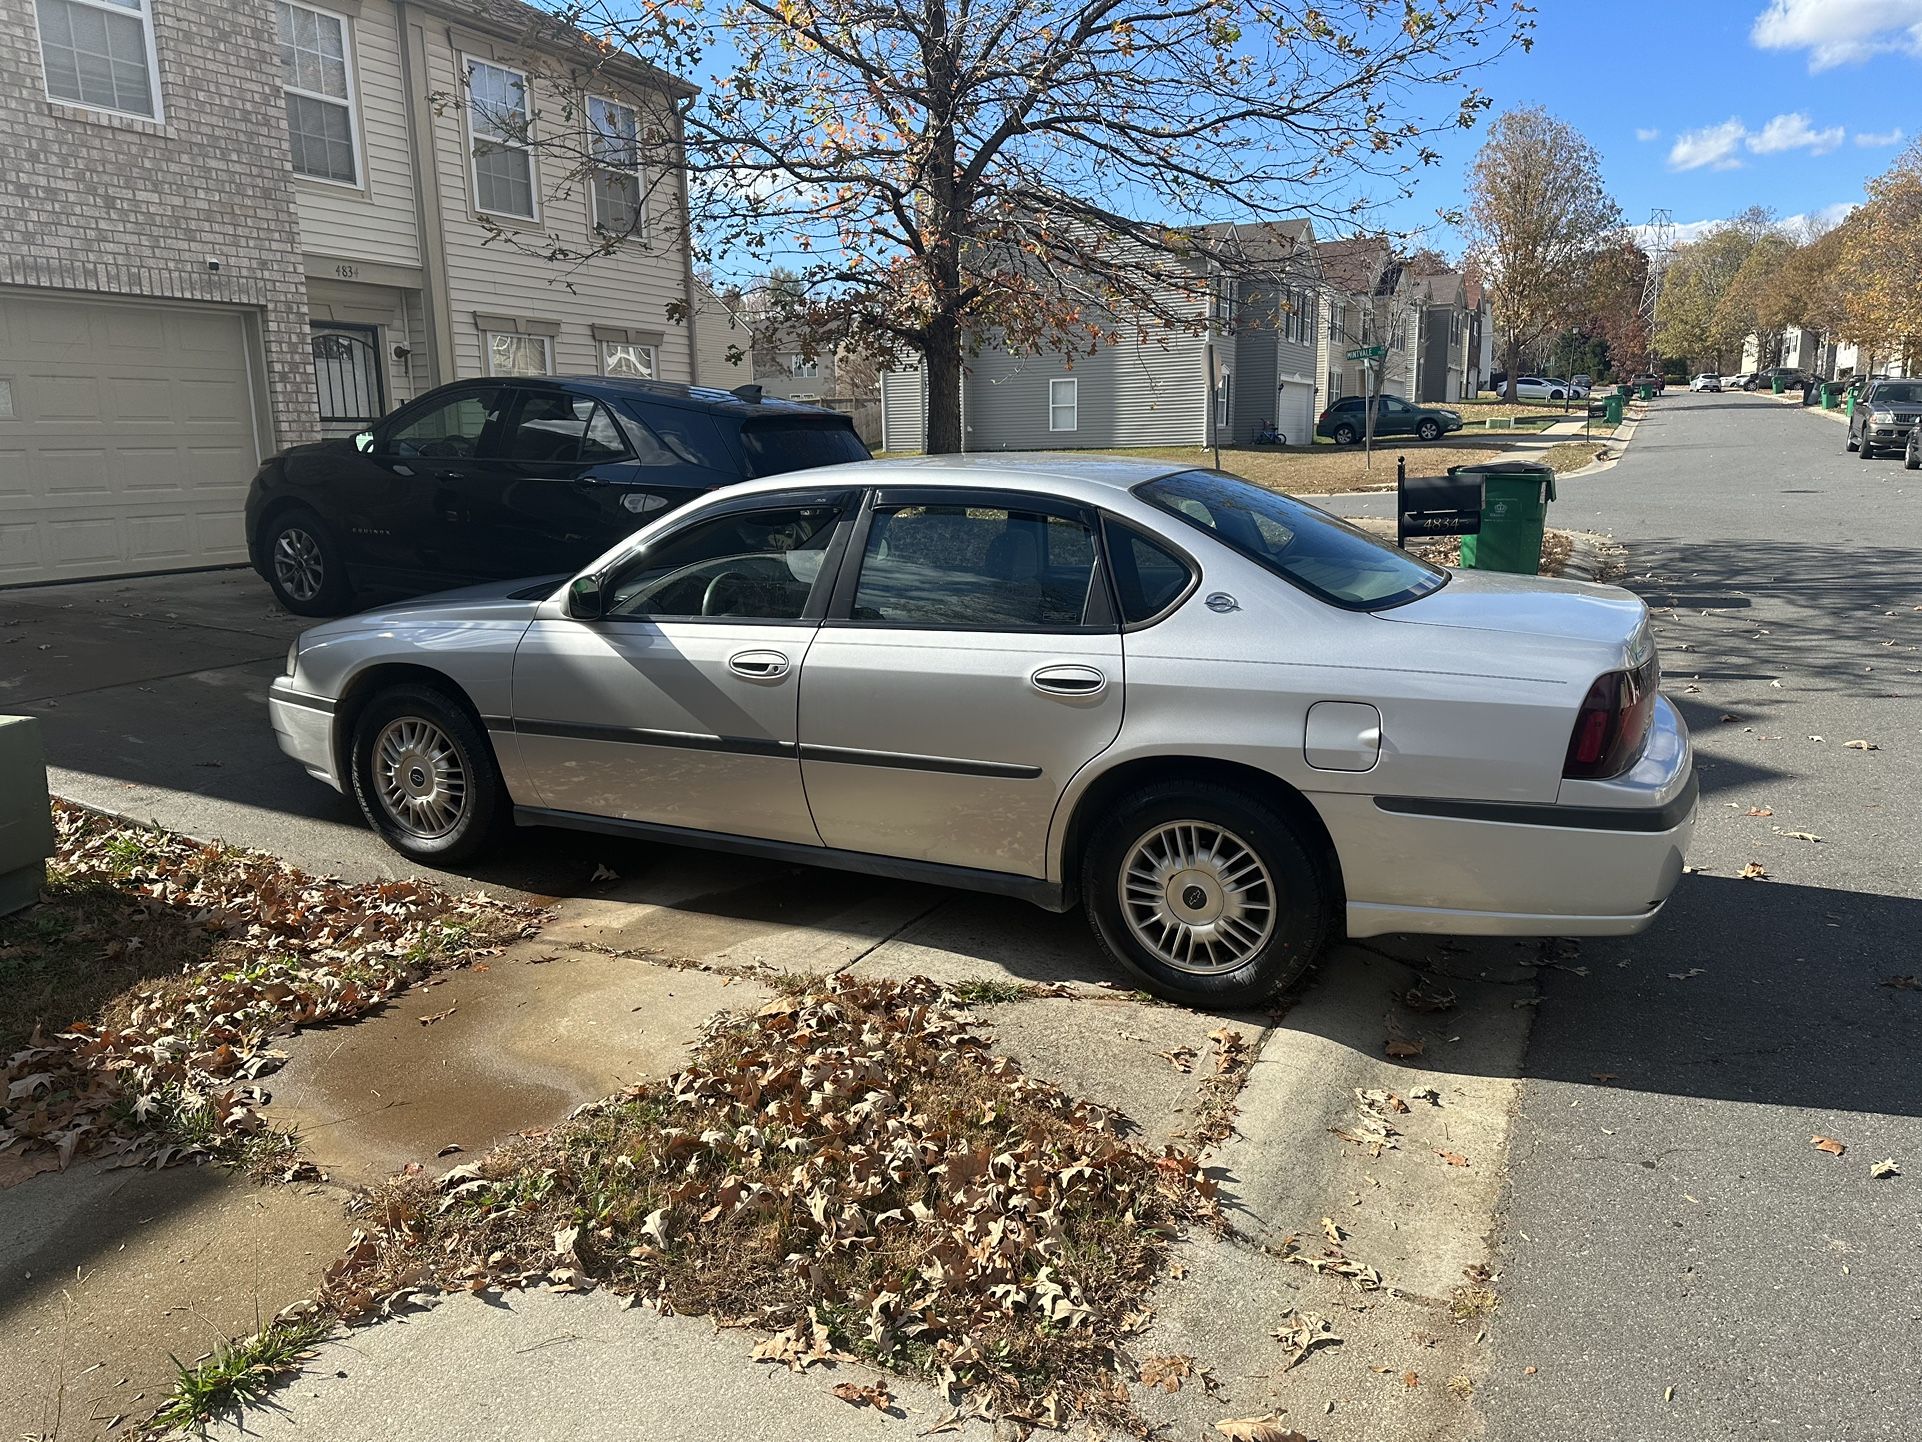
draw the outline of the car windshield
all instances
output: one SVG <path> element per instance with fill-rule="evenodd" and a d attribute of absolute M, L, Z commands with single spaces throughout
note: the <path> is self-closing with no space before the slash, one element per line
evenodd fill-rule
<path fill-rule="evenodd" d="M 1314 507 L 1222 473 L 1196 470 L 1160 478 L 1136 488 L 1135 494 L 1186 523 L 1211 534 L 1237 552 L 1310 593 L 1343 608 L 1374 611 L 1399 606 L 1446 585 L 1449 574 L 1383 542 Z"/>
<path fill-rule="evenodd" d="M 869 451 L 851 425 L 837 421 L 785 420 L 750 421 L 742 427 L 741 440 L 750 479 L 816 467 L 871 459 Z"/>
<path fill-rule="evenodd" d="M 1883 382 L 1876 385 L 1872 393 L 1872 402 L 1907 405 L 1922 404 L 1922 382 L 1909 382 L 1899 383 Z"/>

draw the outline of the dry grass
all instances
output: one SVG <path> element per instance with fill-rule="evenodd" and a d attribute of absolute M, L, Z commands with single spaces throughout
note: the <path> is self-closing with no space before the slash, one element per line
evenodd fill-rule
<path fill-rule="evenodd" d="M 1607 448 L 1600 439 L 1584 439 L 1560 442 L 1550 447 L 1538 457 L 1560 474 L 1579 470 L 1589 465 L 1601 456 Z"/>
<path fill-rule="evenodd" d="M 1451 467 L 1513 457 L 1514 448 L 1479 437 L 1469 440 L 1459 434 L 1431 443 L 1408 437 L 1382 442 L 1368 459 L 1359 446 L 1266 447 L 1222 448 L 1220 469 L 1272 490 L 1293 494 L 1329 494 L 1391 488 L 1395 485 L 1397 456 L 1406 456 L 1411 476 L 1439 476 Z M 1136 458 L 1164 458 L 1203 468 L 1214 468 L 1214 452 L 1207 448 L 1148 448 L 1089 454 L 1113 454 Z"/>
<path fill-rule="evenodd" d="M 945 1384 L 951 1402 L 1030 1422 L 1084 1415 L 1114 1423 L 1128 1415 L 1118 1339 L 1144 1322 L 1143 1299 L 1171 1237 L 1188 1219 L 1215 1216 L 1210 1186 L 1187 1155 L 1156 1155 L 1119 1137 L 1112 1114 L 1073 1100 L 990 1053 L 932 982 L 836 981 L 715 1026 L 684 1073 L 585 1110 L 563 1125 L 431 1181 L 418 1176 L 391 1182 L 363 1204 L 361 1241 L 331 1272 L 320 1301 L 350 1321 L 394 1310 L 416 1292 L 514 1286 L 608 1287 L 672 1309 L 765 1328 L 755 1359 L 793 1366 L 860 1360 Z"/>

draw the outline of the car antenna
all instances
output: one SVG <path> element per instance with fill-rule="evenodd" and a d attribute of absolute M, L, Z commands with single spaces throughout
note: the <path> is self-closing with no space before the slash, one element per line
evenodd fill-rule
<path fill-rule="evenodd" d="M 744 384 L 732 389 L 731 394 L 749 404 L 759 404 L 763 396 L 763 387 L 757 384 Z"/>

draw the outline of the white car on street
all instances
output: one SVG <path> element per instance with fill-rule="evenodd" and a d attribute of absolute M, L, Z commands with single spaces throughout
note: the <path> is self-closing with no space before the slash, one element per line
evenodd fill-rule
<path fill-rule="evenodd" d="M 475 857 L 509 824 L 571 828 L 1002 893 L 1060 911 L 1082 904 L 1107 952 L 1157 992 L 1210 1005 L 1253 1003 L 1300 974 L 1334 937 L 1410 932 L 1564 936 L 1635 933 L 1650 924 L 1681 875 L 1698 797 L 1687 730 L 1665 697 L 1645 604 L 1615 587 L 1436 568 L 1307 504 L 1220 473 L 1148 460 L 1003 455 L 864 462 L 732 485 L 648 525 L 577 573 L 454 591 L 323 624 L 298 638 L 269 700 L 279 744 L 317 778 L 355 797 L 371 825 L 408 858 L 444 865 Z"/>
<path fill-rule="evenodd" d="M 1589 393 L 1587 388 L 1562 379 L 1522 376 L 1516 381 L 1516 393 L 1519 400 L 1539 400 L 1560 401 L 1566 399 L 1585 399 Z"/>
<path fill-rule="evenodd" d="M 1705 392 L 1720 393 L 1723 388 L 1723 379 L 1718 373 L 1701 373 L 1692 378 L 1689 386 L 1690 392 Z"/>

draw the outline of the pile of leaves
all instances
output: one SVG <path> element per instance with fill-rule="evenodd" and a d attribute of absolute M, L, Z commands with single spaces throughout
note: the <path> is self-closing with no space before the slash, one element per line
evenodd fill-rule
<path fill-rule="evenodd" d="M 257 1080 L 284 1061 L 271 1040 L 301 1027 L 359 1017 L 434 970 L 463 964 L 533 930 L 539 914 L 480 896 L 458 897 L 415 880 L 357 884 L 309 876 L 267 854 L 201 842 L 55 803 L 57 849 L 41 905 L 0 924 L 0 986 L 19 979 L 37 1003 L 30 1034 L 0 1070 L 0 1154 L 66 1163 L 90 1152 L 131 1152 L 156 1165 L 203 1158 L 285 1159 L 290 1149 L 260 1115 Z M 76 1020 L 56 1009 L 64 1003 L 88 1013 Z"/>
<path fill-rule="evenodd" d="M 1171 1240 L 1189 1220 L 1219 1221 L 1212 1187 L 1191 1156 L 1123 1141 L 1114 1114 L 1070 1098 L 991 1052 L 933 982 L 836 979 L 823 988 L 775 1000 L 756 1015 L 715 1021 L 684 1072 L 580 1110 L 568 1122 L 438 1177 L 399 1177 L 362 1203 L 363 1231 L 329 1274 L 320 1302 L 351 1322 L 390 1312 L 426 1293 L 500 1287 L 609 1288 L 669 1310 L 767 1330 L 755 1358 L 792 1367 L 856 1360 L 931 1379 L 945 1387 L 954 1413 L 1053 1423 L 1077 1414 L 1119 1421 L 1129 1409 L 1118 1340 L 1146 1314 L 1141 1303 Z"/>

